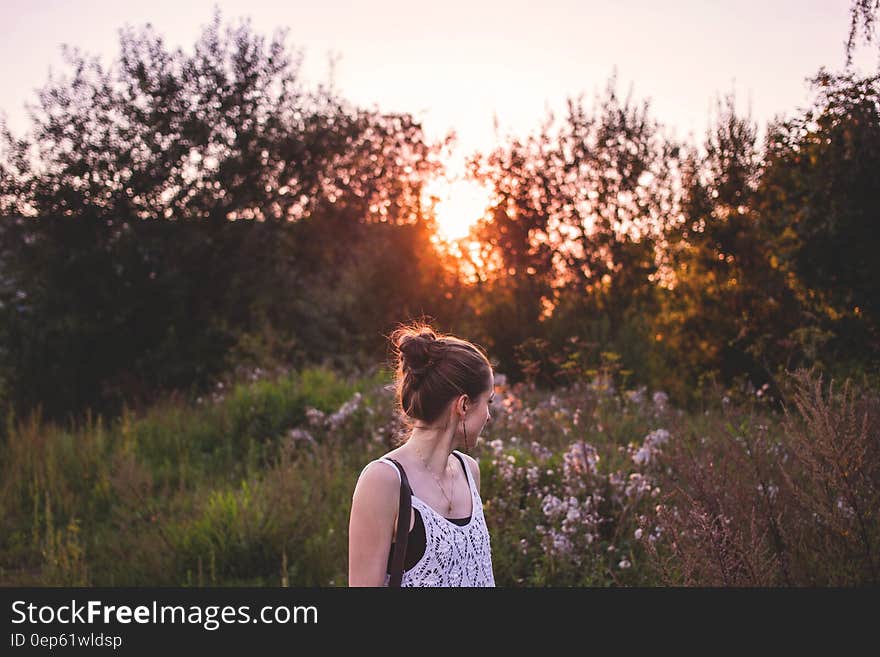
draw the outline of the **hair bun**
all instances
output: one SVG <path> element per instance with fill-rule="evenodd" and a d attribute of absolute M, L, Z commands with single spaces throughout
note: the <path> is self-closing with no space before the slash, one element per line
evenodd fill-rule
<path fill-rule="evenodd" d="M 431 370 L 438 360 L 440 355 L 436 348 L 438 341 L 436 335 L 433 331 L 423 329 L 421 332 L 404 335 L 400 340 L 398 345 L 404 370 L 409 373 L 418 380 L 422 379 L 427 372 Z"/>

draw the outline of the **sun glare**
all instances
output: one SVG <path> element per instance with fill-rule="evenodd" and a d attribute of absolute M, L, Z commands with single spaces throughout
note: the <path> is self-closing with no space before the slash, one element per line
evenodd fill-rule
<path fill-rule="evenodd" d="M 426 202 L 430 204 L 433 198 L 436 203 L 435 210 L 439 236 L 446 240 L 453 241 L 467 236 L 471 226 L 484 216 L 492 202 L 490 191 L 480 184 L 472 180 L 460 179 L 449 181 L 445 179 L 435 179 L 425 187 Z"/>

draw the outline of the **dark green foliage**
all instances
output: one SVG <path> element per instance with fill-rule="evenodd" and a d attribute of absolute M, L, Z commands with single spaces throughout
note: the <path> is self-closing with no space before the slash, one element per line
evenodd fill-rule
<path fill-rule="evenodd" d="M 139 407 L 172 389 L 194 397 L 248 352 L 248 337 L 270 332 L 280 337 L 263 358 L 288 367 L 327 360 L 343 365 L 359 351 L 375 352 L 386 332 L 407 313 L 443 312 L 445 277 L 420 217 L 418 196 L 423 176 L 436 168 L 418 125 L 408 117 L 354 109 L 323 88 L 309 93 L 298 80 L 298 59 L 286 51 L 281 34 L 268 43 L 246 24 L 222 29 L 218 16 L 200 37 L 193 54 L 169 50 L 151 29 L 122 32 L 119 59 L 110 70 L 76 52 L 67 52 L 72 76 L 51 81 L 41 90 L 30 133 L 20 140 L 4 132 L 0 168 L 0 243 L 0 377 L 4 401 L 23 413 L 40 403 L 46 416 L 58 419 L 90 409 L 118 414 L 124 402 Z"/>
<path fill-rule="evenodd" d="M 823 70 L 812 82 L 819 95 L 817 105 L 799 117 L 771 126 L 767 147 L 767 163 L 762 182 L 760 202 L 764 228 L 776 266 L 786 275 L 799 299 L 802 316 L 787 351 L 790 365 L 815 361 L 841 374 L 873 369 L 880 357 L 880 269 L 877 258 L 878 190 L 880 186 L 880 76 L 857 80 L 850 75 L 831 75 Z M 806 329 L 821 337 L 817 344 L 798 344 Z"/>

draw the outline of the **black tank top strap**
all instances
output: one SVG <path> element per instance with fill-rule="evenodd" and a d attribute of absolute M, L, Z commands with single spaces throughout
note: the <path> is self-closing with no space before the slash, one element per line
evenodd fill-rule
<path fill-rule="evenodd" d="M 453 452 L 454 455 L 460 462 L 464 471 L 466 479 L 467 480 L 469 481 L 467 468 L 466 464 L 464 460 L 461 456 L 460 454 Z"/>

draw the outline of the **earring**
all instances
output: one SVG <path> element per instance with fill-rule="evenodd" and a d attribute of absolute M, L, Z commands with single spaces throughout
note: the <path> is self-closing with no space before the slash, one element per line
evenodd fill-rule
<path fill-rule="evenodd" d="M 464 419 L 462 419 L 462 426 L 464 434 L 465 441 L 464 442 L 465 452 L 466 454 L 469 448 L 468 443 L 468 438 L 466 429 L 466 425 L 464 421 Z"/>

